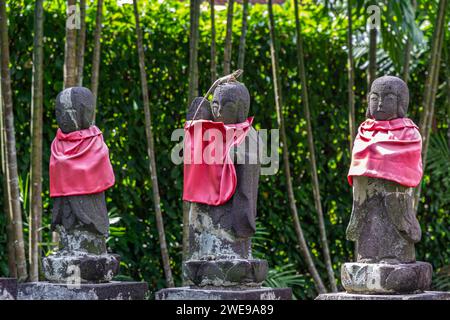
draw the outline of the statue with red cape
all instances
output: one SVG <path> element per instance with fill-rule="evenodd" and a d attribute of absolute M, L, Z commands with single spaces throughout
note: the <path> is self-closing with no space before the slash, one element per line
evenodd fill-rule
<path fill-rule="evenodd" d="M 353 188 L 353 207 L 347 231 L 347 239 L 355 242 L 355 262 L 343 263 L 341 270 L 341 280 L 346 292 L 319 295 L 318 299 L 329 300 L 370 300 L 445 299 L 441 293 L 429 291 L 432 277 L 432 265 L 426 262 L 416 261 L 415 245 L 421 238 L 421 230 L 416 214 L 414 202 L 415 188 L 420 184 L 423 172 L 421 156 L 422 148 L 422 139 L 416 124 L 406 116 L 409 100 L 409 92 L 406 83 L 399 78 L 392 76 L 383 76 L 373 81 L 368 97 L 367 119 L 359 126 L 352 151 L 352 158 L 347 178 L 349 183 Z"/>
<path fill-rule="evenodd" d="M 261 287 L 268 273 L 268 264 L 266 260 L 254 258 L 252 254 L 251 238 L 256 232 L 257 199 L 260 170 L 259 153 L 261 149 L 261 143 L 257 131 L 252 127 L 253 117 L 249 117 L 250 95 L 245 85 L 237 81 L 233 73 L 216 81 L 208 92 L 214 89 L 212 102 L 207 100 L 208 96 L 195 98 L 188 111 L 185 131 L 183 152 L 184 162 L 184 175 L 183 200 L 189 201 L 189 252 L 183 266 L 183 276 L 186 287 L 163 289 L 156 294 L 156 298 L 161 300 L 182 299 L 260 300 L 265 299 L 291 299 L 292 294 L 290 288 L 267 288 Z"/>
<path fill-rule="evenodd" d="M 98 127 L 94 125 L 94 97 L 89 89 L 82 87 L 71 87 L 63 90 L 56 98 L 56 119 L 59 128 L 51 145 L 50 165 L 49 169 L 50 181 L 50 196 L 53 202 L 52 219 L 52 229 L 58 232 L 60 238 L 59 249 L 42 258 L 42 268 L 46 281 L 21 284 L 19 291 L 19 298 L 33 300 L 118 300 L 143 299 L 148 290 L 147 284 L 143 282 L 122 282 L 112 281 L 119 271 L 120 256 L 107 252 L 106 240 L 109 234 L 109 221 L 104 192 L 115 184 L 115 179 L 109 156 L 109 150 L 104 141 L 102 133 Z"/>

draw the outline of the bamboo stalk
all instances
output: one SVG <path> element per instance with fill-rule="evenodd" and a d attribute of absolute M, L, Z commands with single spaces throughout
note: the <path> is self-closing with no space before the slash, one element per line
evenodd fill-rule
<path fill-rule="evenodd" d="M 322 246 L 323 254 L 330 284 L 333 292 L 337 292 L 336 281 L 332 265 L 329 249 L 323 212 L 321 201 L 319 181 L 318 177 L 314 144 L 314 140 L 308 95 L 306 74 L 305 70 L 304 59 L 303 41 L 301 31 L 301 27 L 299 19 L 299 9 L 298 0 L 294 0 L 294 1 L 297 41 L 297 58 L 301 87 L 301 93 L 307 126 L 309 155 L 309 159 L 311 168 L 311 173 L 314 201 L 319 223 L 320 238 Z"/>
<path fill-rule="evenodd" d="M 15 255 L 14 240 L 14 231 L 12 225 L 12 213 L 8 199 L 10 198 L 8 190 L 9 189 L 8 182 L 7 162 L 6 147 L 6 133 L 4 129 L 4 107 L 2 95 L 1 90 L 1 84 L 0 87 L 0 130 L 1 166 L 3 179 L 3 202 L 6 219 L 7 243 L 8 262 L 8 266 L 9 276 L 16 278 L 17 276 L 17 272 Z M 1 52 L 0 55 L 1 58 Z"/>
<path fill-rule="evenodd" d="M 77 75 L 77 65 L 76 56 L 77 58 L 76 43 L 77 32 L 76 25 L 76 0 L 67 0 L 67 9 L 66 32 L 65 51 L 64 74 L 64 88 L 67 88 L 77 86 L 78 82 Z"/>
<path fill-rule="evenodd" d="M 17 274 L 19 281 L 25 281 L 28 276 L 25 252 L 25 248 L 23 234 L 22 211 L 20 200 L 20 193 L 18 179 L 18 175 L 14 118 L 11 82 L 9 64 L 10 60 L 8 30 L 5 0 L 0 0 L 0 31 L 1 53 L 1 78 L 2 94 L 4 106 L 4 115 L 6 135 L 7 166 L 6 168 L 7 172 L 9 195 L 8 200 L 12 214 L 12 224 L 14 232 L 15 258 L 16 258 Z"/>
<path fill-rule="evenodd" d="M 149 160 L 149 166 L 151 178 L 156 219 L 161 252 L 166 281 L 168 287 L 174 287 L 174 282 L 170 265 L 170 260 L 166 241 L 162 214 L 156 166 L 154 147 L 154 141 L 151 123 L 151 116 L 149 102 L 147 78 L 145 68 L 142 31 L 140 26 L 137 0 L 133 0 L 134 12 L 137 37 L 137 43 L 141 84 L 145 118 L 145 128 L 148 145 L 147 149 Z"/>
<path fill-rule="evenodd" d="M 231 70 L 231 64 L 232 42 L 232 34 L 233 16 L 234 0 L 228 0 L 227 18 L 226 33 L 225 42 L 224 53 L 223 70 L 223 74 L 230 74 Z"/>
<path fill-rule="evenodd" d="M 348 58 L 347 63 L 348 82 L 347 86 L 348 94 L 348 104 L 349 102 L 348 110 L 349 132 L 349 141 L 350 147 L 349 149 L 351 155 L 354 144 L 354 140 L 356 136 L 355 103 L 354 93 L 353 89 L 354 85 L 354 69 L 353 46 L 353 32 L 352 1 L 348 0 L 347 7 L 348 26 L 347 33 Z M 356 241 L 354 244 L 354 259 L 356 262 L 358 249 L 358 244 Z"/>
<path fill-rule="evenodd" d="M 348 26 L 347 35 L 348 57 L 348 65 L 347 69 L 348 73 L 348 84 L 347 88 L 348 92 L 348 98 L 349 108 L 348 112 L 349 114 L 348 118 L 349 124 L 349 130 L 350 140 L 349 138 L 350 146 L 350 154 L 352 150 L 356 133 L 355 107 L 354 93 L 353 89 L 354 85 L 354 70 L 353 47 L 352 40 L 353 34 L 352 25 L 353 27 L 352 18 L 352 1 L 348 0 L 347 8 L 348 12 Z"/>
<path fill-rule="evenodd" d="M 402 76 L 403 81 L 408 84 L 409 78 L 410 66 L 410 62 L 412 46 L 412 41 L 409 39 L 408 39 L 405 45 L 404 60 Z"/>
<path fill-rule="evenodd" d="M 82 86 L 83 82 L 84 59 L 85 51 L 86 28 L 86 0 L 80 0 L 80 29 L 78 33 L 77 46 L 77 66 L 78 86 Z"/>
<path fill-rule="evenodd" d="M 198 73 L 198 57 L 199 35 L 199 26 L 200 4 L 200 0 L 191 0 L 191 10 L 190 14 L 191 18 L 190 25 L 190 34 L 189 61 L 189 89 L 188 106 L 192 102 L 194 98 L 198 96 L 198 80 L 199 82 Z"/>
<path fill-rule="evenodd" d="M 240 40 L 239 44 L 238 57 L 238 69 L 243 70 L 244 70 L 245 55 L 246 43 L 246 38 L 248 26 L 248 20 L 249 0 L 244 0 L 243 3 L 242 23 Z"/>
<path fill-rule="evenodd" d="M 447 106 L 447 127 L 448 125 L 447 132 L 447 142 L 449 150 L 450 148 L 450 57 L 449 48 L 448 44 L 445 48 L 446 70 L 446 74 L 447 94 L 447 100 L 446 98 Z"/>
<path fill-rule="evenodd" d="M 98 92 L 99 76 L 99 71 L 101 60 L 100 62 L 101 40 L 102 23 L 103 11 L 103 0 L 97 0 L 96 24 L 94 34 L 94 43 L 93 58 L 91 74 L 91 91 L 94 97 L 94 120 L 95 118 Z"/>
<path fill-rule="evenodd" d="M 447 4 L 447 0 L 440 0 L 439 7 L 436 18 L 435 29 L 433 35 L 433 40 L 431 49 L 430 62 L 427 79 L 425 83 L 424 104 L 424 109 L 421 117 L 419 126 L 422 137 L 422 160 L 423 170 L 425 171 L 427 159 L 427 155 L 435 107 L 436 94 L 438 86 L 439 73 L 441 60 L 442 48 L 444 40 L 445 30 L 445 16 Z M 416 189 L 414 201 L 414 207 L 417 213 L 422 186 L 421 183 Z"/>
<path fill-rule="evenodd" d="M 371 87 L 372 82 L 374 81 L 376 77 L 377 65 L 376 57 L 377 51 L 377 34 L 378 32 L 376 27 L 372 27 L 374 28 L 370 29 L 369 36 L 369 56 L 368 77 L 368 87 L 367 91 L 369 92 Z"/>
<path fill-rule="evenodd" d="M 411 53 L 413 46 L 413 44 L 409 36 L 408 37 L 407 41 L 405 45 L 404 59 L 402 75 L 402 78 L 406 84 L 409 80 L 410 67 Z M 416 0 L 412 0 L 412 6 L 415 13 L 417 2 L 416 4 Z"/>
<path fill-rule="evenodd" d="M 294 226 L 299 244 L 301 253 L 304 259 L 310 273 L 315 283 L 316 288 L 319 293 L 325 293 L 326 289 L 320 276 L 316 268 L 305 239 L 298 215 L 293 189 L 289 160 L 287 140 L 284 123 L 284 118 L 282 110 L 282 106 L 281 85 L 278 73 L 278 58 L 275 41 L 276 42 L 274 17 L 273 13 L 272 0 L 268 0 L 270 39 L 270 48 L 272 65 L 272 69 L 274 85 L 275 103 L 282 147 L 283 161 L 290 209 L 294 223 Z"/>
<path fill-rule="evenodd" d="M 217 78 L 216 49 L 216 38 L 215 17 L 215 10 L 214 8 L 215 4 L 215 0 L 210 0 L 210 9 L 211 31 L 211 82 L 214 82 Z"/>
<path fill-rule="evenodd" d="M 30 216 L 29 257 L 29 280 L 33 282 L 39 280 L 39 249 L 38 244 L 40 240 L 40 233 L 42 217 L 42 150 L 43 144 L 42 140 L 43 112 L 43 25 L 44 19 L 43 0 L 36 0 L 35 5 L 35 14 L 33 62 L 33 73 L 31 119 L 32 117 L 31 130 L 32 143 L 31 146 L 31 157 Z"/>
<path fill-rule="evenodd" d="M 198 57 L 199 35 L 200 2 L 199 0 L 191 0 L 190 5 L 190 27 L 189 50 L 189 83 L 188 108 L 194 98 L 198 96 L 198 84 L 199 80 L 198 67 Z M 189 217 L 190 203 L 187 201 L 183 201 L 183 216 L 182 253 L 183 277 L 184 282 L 184 263 L 187 259 L 189 255 Z"/>

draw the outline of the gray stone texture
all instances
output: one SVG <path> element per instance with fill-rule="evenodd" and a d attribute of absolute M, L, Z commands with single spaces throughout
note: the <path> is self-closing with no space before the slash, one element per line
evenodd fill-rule
<path fill-rule="evenodd" d="M 243 259 L 226 259 L 222 260 L 209 261 L 201 260 L 191 260 L 186 262 L 187 279 L 190 281 L 189 285 L 193 285 L 201 287 L 208 286 L 222 286 L 226 287 L 233 286 L 260 286 L 267 276 L 268 268 L 268 264 L 266 260 Z"/>
<path fill-rule="evenodd" d="M 13 278 L 0 278 L 0 300 L 15 300 L 17 296 L 17 288 L 18 284 L 17 283 L 17 279 Z"/>
<path fill-rule="evenodd" d="M 67 284 L 43 282 L 36 282 L 34 283 L 26 283 L 19 285 L 18 300 L 143 300 L 147 298 L 148 290 L 148 285 L 144 282 L 114 282 L 98 284 L 82 284 L 77 287 L 74 285 L 69 287 Z"/>
<path fill-rule="evenodd" d="M 397 118 L 402 118 L 406 117 L 409 101 L 409 90 L 406 83 L 400 78 L 392 76 L 383 76 L 374 80 L 371 86 L 371 90 L 368 97 L 368 106 L 366 114 L 366 118 L 373 118 L 377 120 L 389 120 Z"/>
<path fill-rule="evenodd" d="M 426 291 L 426 292 L 415 294 L 399 294 L 395 295 L 379 294 L 359 294 L 343 292 L 335 293 L 322 294 L 317 297 L 316 300 L 450 300 L 450 292 Z"/>
<path fill-rule="evenodd" d="M 414 188 L 406 187 L 392 181 L 364 176 L 353 176 L 353 210 L 347 230 L 347 239 L 358 242 L 357 261 L 371 263 L 383 262 L 390 263 L 409 263 L 415 261 L 415 251 L 414 244 L 421 239 L 421 230 L 413 208 Z"/>
<path fill-rule="evenodd" d="M 185 287 L 178 288 L 170 288 L 161 290 L 156 293 L 156 300 L 292 300 L 292 292 L 290 288 L 256 288 L 252 289 L 246 288 L 236 288 L 232 290 L 227 290 L 219 288 L 212 288 L 204 289 Z"/>
<path fill-rule="evenodd" d="M 84 227 L 79 225 L 74 227 L 75 228 L 67 229 L 61 225 L 57 227 L 60 238 L 61 251 L 65 251 L 70 252 L 75 251 L 83 251 L 87 253 L 100 255 L 107 253 L 106 244 L 106 240 L 104 236 L 95 232 L 92 232 Z"/>
<path fill-rule="evenodd" d="M 99 255 L 86 253 L 81 251 L 77 252 L 73 251 L 72 252 L 58 251 L 56 253 L 42 259 L 43 268 L 46 279 L 52 282 L 65 283 L 69 280 L 78 277 L 82 283 L 98 283 L 111 281 L 114 276 L 118 274 L 119 270 L 120 259 L 118 255 L 108 254 L 103 254 Z"/>
<path fill-rule="evenodd" d="M 58 197 L 53 198 L 52 223 L 53 230 L 57 229 L 57 226 L 62 225 L 65 229 L 69 230 L 80 227 L 92 233 L 96 233 L 107 237 L 109 233 L 109 221 L 104 192 L 94 194 L 82 195 Z"/>
<path fill-rule="evenodd" d="M 209 120 L 213 120 L 211 105 L 209 101 L 203 97 L 196 97 L 192 102 L 189 108 L 186 116 L 186 120 Z M 200 103 L 202 105 L 199 107 Z M 195 115 L 195 119 L 194 118 Z"/>
<path fill-rule="evenodd" d="M 76 131 L 89 128 L 90 126 L 94 124 L 94 98 L 92 93 L 88 88 L 82 87 L 72 87 L 66 89 L 59 93 L 56 99 L 56 107 L 55 112 L 56 118 L 59 128 L 65 133 Z"/>
<path fill-rule="evenodd" d="M 58 251 L 42 259 L 42 265 L 45 277 L 49 281 L 54 282 L 67 283 L 68 279 L 72 279 L 75 277 L 80 277 L 82 283 L 91 283 L 108 282 L 119 272 L 120 256 L 113 254 L 108 254 L 106 251 L 105 237 L 103 235 L 86 230 L 83 226 L 79 226 L 73 229 L 67 230 L 62 226 L 58 226 L 58 230 L 61 238 L 61 249 Z"/>
<path fill-rule="evenodd" d="M 381 294 L 415 293 L 425 291 L 430 289 L 432 276 L 432 268 L 431 264 L 424 262 L 417 262 L 408 264 L 379 264 L 357 263 L 346 263 L 342 265 L 341 272 L 341 280 L 343 285 L 347 292 L 352 293 Z"/>
<path fill-rule="evenodd" d="M 248 117 L 250 106 L 250 95 L 245 85 L 237 81 L 232 81 L 220 85 L 215 89 L 212 104 L 212 110 L 214 121 L 221 122 L 228 124 L 232 124 L 244 122 Z"/>

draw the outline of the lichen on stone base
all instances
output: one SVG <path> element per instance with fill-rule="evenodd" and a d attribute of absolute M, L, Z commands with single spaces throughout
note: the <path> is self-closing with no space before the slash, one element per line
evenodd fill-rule
<path fill-rule="evenodd" d="M 111 281 L 114 276 L 118 274 L 119 270 L 120 259 L 118 255 L 107 254 L 97 255 L 92 254 L 81 251 L 74 251 L 70 252 L 62 250 L 42 259 L 45 277 L 48 281 L 60 283 L 71 283 L 75 282 L 84 283 L 98 283 Z"/>

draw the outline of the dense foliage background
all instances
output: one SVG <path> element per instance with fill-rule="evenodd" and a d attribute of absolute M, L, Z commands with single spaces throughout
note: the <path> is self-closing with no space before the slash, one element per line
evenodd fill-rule
<path fill-rule="evenodd" d="M 131 5 L 118 6 L 115 1 L 106 1 L 103 23 L 99 97 L 96 123 L 103 131 L 109 148 L 117 183 L 106 194 L 112 222 L 112 232 L 108 243 L 111 250 L 122 256 L 121 276 L 149 282 L 152 292 L 165 286 L 152 200 L 141 96 L 133 13 Z M 346 177 L 350 159 L 348 142 L 346 21 L 345 10 L 327 6 L 328 2 L 305 1 L 301 14 L 312 117 L 324 211 L 334 270 L 338 276 L 341 263 L 352 260 L 353 243 L 345 241 L 345 231 L 351 211 L 352 195 Z M 141 4 L 141 12 L 159 180 L 169 252 L 177 285 L 181 284 L 182 195 L 182 168 L 170 162 L 170 152 L 175 143 L 170 140 L 172 131 L 183 126 L 188 94 L 188 65 L 189 3 L 172 0 Z M 307 157 L 306 125 L 301 104 L 295 47 L 295 25 L 293 5 L 289 2 L 275 8 L 284 106 L 296 200 L 308 243 L 325 281 L 326 275 L 322 260 Z M 436 270 L 450 263 L 450 208 L 447 133 L 447 91 L 441 86 L 436 104 L 436 116 L 430 152 L 430 164 L 423 180 L 423 197 L 418 216 L 424 236 L 417 247 L 418 259 L 431 262 Z M 30 0 L 12 0 L 8 3 L 12 82 L 19 167 L 24 211 L 28 214 L 28 183 L 30 160 L 30 116 L 34 2 Z M 256 239 L 258 252 L 264 256 L 275 269 L 290 263 L 303 276 L 294 289 L 299 297 L 314 297 L 315 291 L 299 252 L 288 206 L 284 175 L 281 169 L 275 176 L 261 176 L 258 205 L 260 233 Z M 45 1 L 44 54 L 44 233 L 43 254 L 49 254 L 51 234 L 49 226 L 52 205 L 48 189 L 48 172 L 49 148 L 57 128 L 54 115 L 54 101 L 63 84 L 65 25 L 65 2 L 61 0 Z M 250 10 L 244 79 L 252 97 L 251 114 L 255 115 L 256 128 L 277 128 L 269 47 L 267 6 L 254 4 Z M 413 56 L 410 83 L 410 117 L 418 124 L 429 57 L 429 46 L 437 1 L 419 1 L 417 21 L 423 33 L 423 43 L 416 43 Z M 354 12 L 356 70 L 355 89 L 358 124 L 364 120 L 367 87 L 366 74 L 367 61 L 366 14 L 363 5 Z M 199 56 L 200 92 L 205 92 L 210 84 L 210 26 L 208 5 L 204 3 L 201 15 Z M 84 72 L 85 87 L 90 84 L 95 6 L 88 0 L 86 61 Z M 400 75 L 401 64 L 391 62 L 392 51 L 379 49 L 380 74 Z M 5 216 L 0 214 L 0 275 L 7 275 Z M 222 60 L 226 13 L 217 10 L 218 48 L 219 65 Z M 237 62 L 237 50 L 240 32 L 241 6 L 236 6 L 233 46 L 233 63 Z M 441 68 L 441 84 L 447 79 L 449 36 L 448 31 L 444 47 L 448 54 Z M 24 217 L 26 238 L 28 217 Z"/>

